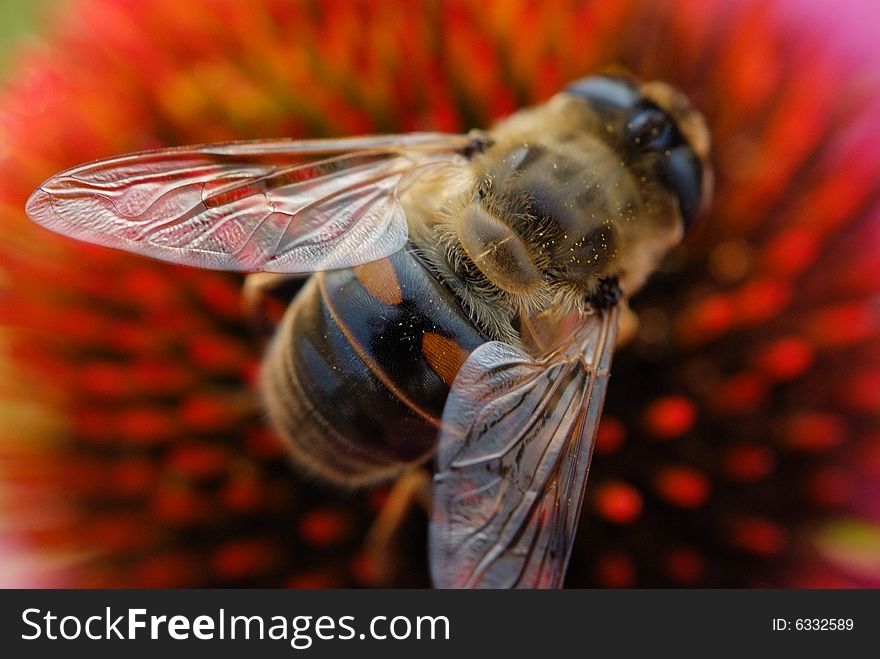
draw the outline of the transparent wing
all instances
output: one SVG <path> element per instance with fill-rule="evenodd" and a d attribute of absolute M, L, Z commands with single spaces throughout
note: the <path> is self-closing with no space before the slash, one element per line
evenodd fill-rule
<path fill-rule="evenodd" d="M 99 161 L 71 168 L 45 181 L 27 201 L 26 212 L 33 220 L 51 230 L 89 242 L 117 248 L 176 263 L 221 270 L 298 273 L 352 266 L 388 256 L 404 245 L 407 238 L 406 220 L 399 202 L 398 193 L 414 176 L 433 167 L 452 167 L 463 162 L 456 152 L 468 145 L 468 136 L 414 132 L 408 135 L 321 140 L 279 140 L 240 142 L 156 150 Z"/>
<path fill-rule="evenodd" d="M 540 361 L 505 343 L 487 342 L 472 353 L 456 377 L 444 410 L 433 489 L 433 509 L 430 530 L 430 560 L 434 586 L 441 588 L 561 588 L 575 535 L 595 434 L 604 400 L 618 321 L 618 309 L 588 315 L 565 348 Z"/>

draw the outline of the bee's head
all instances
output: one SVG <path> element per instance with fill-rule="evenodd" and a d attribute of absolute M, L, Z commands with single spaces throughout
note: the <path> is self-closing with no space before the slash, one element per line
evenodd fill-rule
<path fill-rule="evenodd" d="M 674 87 L 659 81 L 640 83 L 621 76 L 594 76 L 575 81 L 562 92 L 587 102 L 598 116 L 607 126 L 609 137 L 631 167 L 642 170 L 669 190 L 677 201 L 682 223 L 685 230 L 689 229 L 701 213 L 707 208 L 711 198 L 712 178 L 709 162 L 709 133 L 701 114 L 693 109 L 686 97 Z"/>
<path fill-rule="evenodd" d="M 537 291 L 570 307 L 572 301 L 593 295 L 602 280 L 617 279 L 625 296 L 638 289 L 663 256 L 685 233 L 709 202 L 711 175 L 708 163 L 709 137 L 704 121 L 679 91 L 661 81 L 640 84 L 624 78 L 597 76 L 576 81 L 545 104 L 520 111 L 499 123 L 492 131 L 493 144 L 474 161 L 478 176 L 475 198 L 457 229 L 461 243 L 479 268 L 500 287 L 512 293 L 527 294 Z"/>

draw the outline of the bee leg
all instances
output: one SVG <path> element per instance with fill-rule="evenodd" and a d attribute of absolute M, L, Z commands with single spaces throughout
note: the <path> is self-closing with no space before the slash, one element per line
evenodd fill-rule
<path fill-rule="evenodd" d="M 265 342 L 272 336 L 286 309 L 304 282 L 306 276 L 298 275 L 267 273 L 256 273 L 246 276 L 242 294 L 242 304 L 244 313 L 255 334 L 261 342 Z"/>
<path fill-rule="evenodd" d="M 593 307 L 599 309 L 608 309 L 615 305 L 619 305 L 621 310 L 616 346 L 620 347 L 630 342 L 635 336 L 638 330 L 639 324 L 638 316 L 632 310 L 627 303 L 616 277 L 609 277 L 599 281 L 599 285 L 594 293 L 587 297 L 587 302 Z"/>
<path fill-rule="evenodd" d="M 402 575 L 401 565 L 402 557 L 400 531 L 415 508 L 420 509 L 427 513 L 431 506 L 431 479 L 427 469 L 420 468 L 405 472 L 395 482 L 390 491 L 365 539 L 364 546 L 364 554 L 371 568 L 370 575 L 373 587 L 388 587 L 398 583 L 397 577 Z"/>
<path fill-rule="evenodd" d="M 587 297 L 588 303 L 593 307 L 599 309 L 608 309 L 619 303 L 623 296 L 623 293 L 616 277 L 610 277 L 599 280 L 597 290 Z"/>

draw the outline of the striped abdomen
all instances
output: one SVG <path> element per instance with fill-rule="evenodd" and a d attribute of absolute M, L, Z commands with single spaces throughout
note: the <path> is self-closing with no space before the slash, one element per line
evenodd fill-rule
<path fill-rule="evenodd" d="M 290 444 L 294 458 L 316 474 L 341 484 L 356 485 L 392 476 L 405 465 L 422 462 L 433 452 L 442 411 L 452 380 L 469 353 L 486 340 L 472 324 L 455 300 L 408 247 L 386 259 L 359 267 L 316 274 L 305 285 L 287 311 L 264 361 L 263 394 L 271 420 Z"/>

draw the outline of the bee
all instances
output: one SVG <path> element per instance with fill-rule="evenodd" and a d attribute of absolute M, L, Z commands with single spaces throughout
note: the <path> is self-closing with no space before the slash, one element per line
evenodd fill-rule
<path fill-rule="evenodd" d="M 257 290 L 305 279 L 280 322 L 263 361 L 260 391 L 270 421 L 286 441 L 295 462 L 322 479 L 351 488 L 389 479 L 434 457 L 429 552 L 432 581 L 436 587 L 561 587 L 571 551 L 623 306 L 704 209 L 710 196 L 709 135 L 702 117 L 678 90 L 662 82 L 638 82 L 624 77 L 596 76 L 576 81 L 543 104 L 518 111 L 487 130 L 461 135 L 429 133 L 337 139 L 248 141 L 148 151 L 80 165 L 48 179 L 30 197 L 25 211 L 40 225 L 75 238 L 197 268 L 258 273 L 249 280 Z"/>

